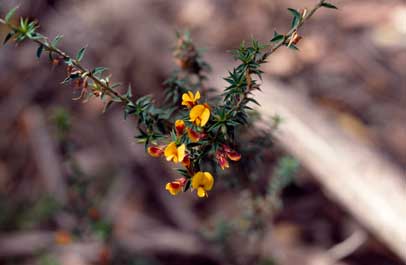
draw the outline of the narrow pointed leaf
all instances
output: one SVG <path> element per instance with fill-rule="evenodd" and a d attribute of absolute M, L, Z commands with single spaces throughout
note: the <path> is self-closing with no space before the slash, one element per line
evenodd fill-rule
<path fill-rule="evenodd" d="M 338 9 L 336 6 L 330 3 L 325 2 L 320 5 L 326 8 L 334 9 Z"/>
<path fill-rule="evenodd" d="M 92 70 L 92 74 L 95 75 L 101 74 L 108 69 L 105 67 L 96 67 L 96 68 Z"/>
<path fill-rule="evenodd" d="M 6 14 L 5 18 L 5 22 L 8 23 L 9 23 L 10 20 L 15 13 L 18 8 L 20 7 L 18 6 L 17 6 L 13 8 Z"/>
<path fill-rule="evenodd" d="M 296 10 L 291 8 L 288 8 L 289 12 L 293 15 L 292 23 L 291 24 L 291 28 L 296 28 L 299 23 L 301 18 L 301 14 Z"/>
<path fill-rule="evenodd" d="M 36 56 L 39 60 L 44 49 L 44 46 L 41 44 L 40 44 L 36 52 Z"/>
<path fill-rule="evenodd" d="M 52 40 L 51 45 L 54 47 L 56 47 L 60 41 L 63 37 L 63 35 L 58 35 Z"/>
<path fill-rule="evenodd" d="M 15 33 L 12 31 L 8 33 L 5 38 L 3 42 L 3 46 L 4 45 L 13 37 Z"/>
<path fill-rule="evenodd" d="M 127 94 L 126 92 L 125 97 L 129 99 L 132 98 L 132 90 L 131 83 L 128 87 Z"/>
<path fill-rule="evenodd" d="M 102 113 L 105 113 L 109 108 L 110 107 L 111 107 L 114 102 L 115 101 L 111 100 L 109 101 L 106 103 L 105 103 Z"/>
<path fill-rule="evenodd" d="M 80 61 L 83 59 L 86 49 L 86 47 L 82 47 L 84 48 L 81 48 L 77 54 L 76 58 L 79 62 Z"/>
<path fill-rule="evenodd" d="M 279 42 L 283 40 L 285 38 L 284 35 L 280 34 L 279 34 L 275 32 L 275 33 L 274 37 L 269 41 L 272 42 Z"/>

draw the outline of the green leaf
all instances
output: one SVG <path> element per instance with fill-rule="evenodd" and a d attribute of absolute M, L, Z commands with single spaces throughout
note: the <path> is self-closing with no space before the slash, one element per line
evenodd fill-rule
<path fill-rule="evenodd" d="M 320 5 L 326 8 L 334 9 L 338 9 L 336 6 L 330 3 L 325 2 Z"/>
<path fill-rule="evenodd" d="M 184 176 L 189 178 L 190 177 L 188 171 L 184 169 L 178 168 L 175 170 L 180 174 Z"/>
<path fill-rule="evenodd" d="M 24 34 L 27 30 L 28 24 L 28 19 L 25 19 L 21 17 L 20 20 L 20 31 L 24 32 Z"/>
<path fill-rule="evenodd" d="M 51 45 L 54 47 L 56 47 L 60 41 L 63 37 L 63 35 L 58 35 L 52 40 Z"/>
<path fill-rule="evenodd" d="M 276 32 L 274 32 L 274 37 L 269 41 L 272 42 L 279 42 L 283 40 L 284 40 L 285 36 Z"/>
<path fill-rule="evenodd" d="M 18 6 L 17 6 L 13 8 L 6 14 L 5 18 L 5 22 L 8 23 L 9 23 L 10 20 L 15 13 L 18 8 L 20 7 Z"/>
<path fill-rule="evenodd" d="M 257 105 L 259 106 L 261 105 L 257 102 L 258 101 L 253 98 L 249 98 L 248 97 L 247 102 L 252 102 Z"/>
<path fill-rule="evenodd" d="M 290 44 L 292 45 L 288 46 L 288 48 L 298 51 L 300 49 L 294 44 Z"/>
<path fill-rule="evenodd" d="M 61 83 L 62 84 L 66 84 L 75 79 L 79 78 L 80 76 L 81 75 L 77 73 L 73 73 L 75 74 L 72 74 L 64 79 Z"/>
<path fill-rule="evenodd" d="M 114 102 L 115 101 L 112 100 L 108 101 L 106 104 L 105 102 L 104 109 L 103 107 L 102 113 L 104 113 L 111 107 Z"/>
<path fill-rule="evenodd" d="M 102 74 L 102 73 L 108 69 L 109 68 L 103 67 L 97 67 L 93 69 L 91 73 L 94 75 Z"/>
<path fill-rule="evenodd" d="M 36 52 L 36 56 L 39 60 L 44 49 L 44 45 L 40 44 Z"/>
<path fill-rule="evenodd" d="M 46 38 L 41 34 L 37 32 L 34 32 L 31 38 L 32 40 L 36 40 L 43 39 Z"/>
<path fill-rule="evenodd" d="M 192 181 L 188 180 L 187 181 L 185 184 L 184 189 L 183 187 L 183 192 L 186 192 L 188 189 L 189 191 L 189 189 L 191 186 L 191 182 Z"/>
<path fill-rule="evenodd" d="M 113 89 L 121 86 L 123 84 L 119 83 L 115 83 L 111 85 L 110 88 Z"/>
<path fill-rule="evenodd" d="M 64 60 L 66 65 L 71 66 L 73 65 L 73 62 L 71 58 L 68 58 Z"/>
<path fill-rule="evenodd" d="M 83 59 L 86 49 L 86 47 L 84 47 L 80 49 L 76 56 L 76 60 L 79 61 L 81 61 Z"/>
<path fill-rule="evenodd" d="M 299 17 L 301 16 L 300 12 L 292 8 L 288 8 L 289 12 L 295 17 L 301 18 Z"/>
<path fill-rule="evenodd" d="M 5 38 L 3 42 L 3 46 L 4 45 L 14 36 L 15 33 L 16 32 L 12 31 L 8 33 Z"/>
<path fill-rule="evenodd" d="M 301 14 L 296 10 L 291 8 L 288 8 L 289 12 L 293 15 L 293 19 L 291 24 L 291 28 L 293 28 L 297 27 L 297 26 L 300 22 L 301 18 Z"/>
<path fill-rule="evenodd" d="M 131 84 L 129 84 L 128 87 L 128 89 L 125 95 L 124 96 L 129 99 L 132 98 L 132 91 Z"/>
<path fill-rule="evenodd" d="M 48 54 L 48 58 L 51 63 L 53 60 L 53 54 L 51 50 Z"/>

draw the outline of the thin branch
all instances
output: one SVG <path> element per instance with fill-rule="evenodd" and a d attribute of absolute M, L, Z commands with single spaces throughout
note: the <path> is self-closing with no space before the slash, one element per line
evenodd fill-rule
<path fill-rule="evenodd" d="M 292 28 L 289 32 L 284 35 L 284 37 L 283 41 L 280 42 L 274 46 L 268 51 L 263 55 L 263 60 L 265 61 L 267 57 L 273 53 L 278 49 L 285 44 L 286 40 L 287 40 L 292 37 L 292 36 L 298 29 L 302 27 L 305 22 L 309 20 L 320 7 L 322 7 L 322 5 L 325 1 L 326 0 L 321 0 L 303 17 L 302 17 L 300 21 L 296 27 Z"/>
<path fill-rule="evenodd" d="M 38 44 L 43 46 L 47 51 L 55 53 L 62 57 L 65 60 L 70 60 L 75 67 L 79 70 L 81 75 L 85 74 L 88 78 L 92 79 L 95 83 L 103 89 L 103 91 L 113 97 L 119 98 L 122 102 L 127 104 L 132 103 L 130 99 L 121 95 L 121 94 L 112 88 L 107 84 L 97 77 L 90 71 L 82 65 L 81 65 L 79 61 L 73 58 L 65 52 L 56 47 L 52 46 L 46 36 L 42 36 L 42 40 L 27 36 L 30 40 Z M 0 23 L 5 25 L 14 31 L 18 32 L 19 28 L 12 24 L 8 23 L 4 20 L 0 18 Z"/>
<path fill-rule="evenodd" d="M 283 40 L 282 40 L 277 44 L 276 45 L 271 47 L 269 51 L 265 52 L 262 56 L 260 61 L 265 62 L 268 57 L 278 49 L 287 43 L 285 42 L 290 39 L 297 30 L 303 26 L 305 22 L 309 20 L 314 14 L 322 5 L 325 1 L 326 0 L 320 0 L 311 10 L 302 17 L 301 18 L 297 26 L 294 27 L 285 34 Z M 254 88 L 252 86 L 248 86 L 248 89 L 244 92 L 242 98 L 241 96 L 235 106 L 228 112 L 231 113 L 238 110 L 241 106 L 241 105 L 251 92 Z M 246 74 L 251 75 L 251 72 Z"/>

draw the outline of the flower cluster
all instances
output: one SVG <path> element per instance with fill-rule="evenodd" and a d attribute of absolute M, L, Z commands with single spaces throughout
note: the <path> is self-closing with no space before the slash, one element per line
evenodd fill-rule
<path fill-rule="evenodd" d="M 214 182 L 214 176 L 209 172 L 205 172 L 200 170 L 198 154 L 208 145 L 213 144 L 217 145 L 215 156 L 219 166 L 223 169 L 229 166 L 227 157 L 234 162 L 240 160 L 241 155 L 224 143 L 219 145 L 213 135 L 205 129 L 205 126 L 212 123 L 211 118 L 211 109 L 208 103 L 200 103 L 201 95 L 200 90 L 195 93 L 188 91 L 182 95 L 182 100 L 181 105 L 188 111 L 187 118 L 183 119 L 177 119 L 174 124 L 174 128 L 171 135 L 173 139 L 166 145 L 151 145 L 147 148 L 147 152 L 153 157 L 157 157 L 164 156 L 167 161 L 180 164 L 185 168 L 180 171 L 185 176 L 175 180 L 166 184 L 166 189 L 172 195 L 176 195 L 181 191 L 186 191 L 189 187 L 197 192 L 198 197 L 206 197 L 213 186 Z"/>

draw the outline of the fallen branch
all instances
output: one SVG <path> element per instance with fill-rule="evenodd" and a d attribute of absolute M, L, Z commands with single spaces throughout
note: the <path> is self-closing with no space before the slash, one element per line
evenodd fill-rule
<path fill-rule="evenodd" d="M 278 114 L 284 120 L 274 135 L 286 150 L 296 156 L 323 187 L 328 195 L 345 207 L 362 224 L 379 238 L 402 259 L 406 262 L 406 184 L 404 171 L 387 161 L 374 150 L 346 134 L 333 122 L 323 115 L 323 111 L 313 104 L 304 96 L 278 82 L 264 78 L 262 86 L 264 92 L 256 95 L 261 106 L 258 110 L 263 116 L 262 126 L 268 129 L 271 125 L 271 116 Z M 214 76 L 222 76 L 220 67 L 231 64 L 226 61 L 220 61 L 221 57 L 215 56 Z M 218 80 L 214 82 L 214 87 L 224 87 L 224 80 Z"/>
<path fill-rule="evenodd" d="M 44 185 L 48 193 L 52 194 L 57 201 L 62 204 L 66 202 L 66 184 L 63 178 L 62 169 L 60 168 L 61 162 L 56 150 L 56 148 L 46 128 L 46 121 L 40 108 L 36 107 L 32 107 L 23 112 L 22 119 L 35 161 Z"/>
<path fill-rule="evenodd" d="M 9 257 L 18 256 L 31 255 L 45 249 L 49 247 L 53 244 L 54 240 L 54 233 L 46 231 L 34 231 L 32 232 L 24 232 L 12 234 L 6 234 L 0 235 L 0 257 Z"/>

